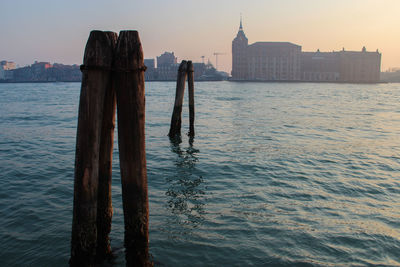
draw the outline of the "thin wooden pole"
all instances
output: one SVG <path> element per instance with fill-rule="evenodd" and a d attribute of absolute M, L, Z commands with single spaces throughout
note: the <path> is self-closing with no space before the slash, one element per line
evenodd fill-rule
<path fill-rule="evenodd" d="M 109 234 L 111 230 L 112 216 L 113 215 L 111 189 L 112 177 L 112 164 L 115 122 L 116 104 L 116 93 L 112 82 L 110 79 L 106 92 L 103 108 L 104 108 L 103 113 L 100 148 L 99 155 L 99 176 L 97 214 L 97 248 L 96 257 L 98 262 L 100 262 L 107 258 L 113 257 L 110 244 Z M 113 49 L 115 49 L 118 35 L 114 32 L 111 36 L 113 37 L 112 41 Z"/>
<path fill-rule="evenodd" d="M 115 33 L 98 31 L 91 31 L 85 50 L 82 81 L 79 108 L 76 147 L 74 183 L 74 200 L 71 245 L 71 251 L 70 266 L 93 266 L 95 260 L 97 241 L 97 227 L 96 223 L 97 213 L 98 183 L 100 139 L 103 114 L 103 109 L 105 94 L 110 83 L 111 75 L 110 68 L 111 68 L 113 53 L 113 44 L 115 37 Z"/>
<path fill-rule="evenodd" d="M 176 92 L 174 107 L 173 113 L 172 113 L 170 129 L 168 136 L 171 138 L 173 138 L 178 135 L 179 137 L 181 134 L 181 118 L 182 108 L 184 93 L 185 85 L 187 74 L 187 63 L 184 59 L 180 65 L 178 71 L 177 79 Z"/>
<path fill-rule="evenodd" d="M 126 250 L 126 262 L 127 266 L 149 266 L 148 235 L 149 223 L 148 225 L 149 214 L 145 146 L 145 105 L 144 64 L 142 48 L 138 32 L 136 31 L 121 31 L 118 39 L 115 56 L 115 85 L 117 96 L 118 136 L 122 189 L 125 229 L 125 236 L 124 243 Z"/>
<path fill-rule="evenodd" d="M 192 61 L 188 61 L 187 68 L 188 78 L 188 82 L 189 110 L 189 120 L 190 124 L 189 129 L 189 137 L 194 137 L 195 135 L 194 125 L 195 115 L 194 93 L 194 67 L 192 63 Z"/>

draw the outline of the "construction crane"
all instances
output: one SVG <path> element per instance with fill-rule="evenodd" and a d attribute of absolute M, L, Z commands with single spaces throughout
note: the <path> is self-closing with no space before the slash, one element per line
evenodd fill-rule
<path fill-rule="evenodd" d="M 215 55 L 216 59 L 216 70 L 218 70 L 218 56 L 220 55 L 224 55 L 227 53 L 215 52 L 212 54 Z"/>

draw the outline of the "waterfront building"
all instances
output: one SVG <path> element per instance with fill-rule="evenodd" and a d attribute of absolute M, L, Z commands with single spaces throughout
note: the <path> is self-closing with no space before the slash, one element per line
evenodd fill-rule
<path fill-rule="evenodd" d="M 14 70 L 16 68 L 16 64 L 14 62 L 6 61 L 1 61 L 0 64 L 0 80 L 7 80 L 12 79 L 13 75 L 12 70 Z"/>
<path fill-rule="evenodd" d="M 381 77 L 381 81 L 386 82 L 391 82 L 400 83 L 400 68 L 391 68 L 384 72 L 381 72 L 380 79 Z"/>
<path fill-rule="evenodd" d="M 174 54 L 174 52 L 164 52 L 163 54 L 157 57 L 157 68 L 159 68 L 165 65 L 170 65 L 175 64 L 177 63 L 177 59 Z"/>
<path fill-rule="evenodd" d="M 380 81 L 381 54 L 378 50 L 375 52 L 367 52 L 365 47 L 360 51 L 352 51 L 324 52 L 302 52 L 301 46 L 287 42 L 257 42 L 249 45 L 248 40 L 243 30 L 242 20 L 240 20 L 239 30 L 236 36 L 232 42 L 232 80 L 271 81 L 298 81 L 321 82 L 339 82 L 362 83 L 375 83 Z"/>
<path fill-rule="evenodd" d="M 12 76 L 10 76 L 6 79 L 15 82 L 50 82 L 62 81 L 66 82 L 75 81 L 81 81 L 82 74 L 78 65 L 66 65 L 55 63 L 54 65 L 47 62 L 37 62 L 37 60 L 34 64 L 20 68 L 8 71 Z"/>
<path fill-rule="evenodd" d="M 300 79 L 300 64 L 301 46 L 287 42 L 257 42 L 248 46 L 246 53 L 248 65 L 247 75 L 247 79 L 251 80 L 272 81 L 296 81 Z"/>
<path fill-rule="evenodd" d="M 248 75 L 247 71 L 248 69 L 247 54 L 248 40 L 243 30 L 242 24 L 242 20 L 240 20 L 240 23 L 239 30 L 236 37 L 235 38 L 232 42 L 232 70 L 231 74 L 233 79 L 238 80 L 243 80 L 248 79 Z"/>
<path fill-rule="evenodd" d="M 149 59 L 144 59 L 144 64 L 147 68 L 148 71 L 150 68 L 150 70 L 155 68 L 155 59 L 153 58 Z"/>
<path fill-rule="evenodd" d="M 154 80 L 156 79 L 155 64 L 155 59 L 153 58 L 151 59 L 144 59 L 144 64 L 147 68 L 145 72 L 145 79 L 148 80 Z"/>
<path fill-rule="evenodd" d="M 4 73 L 4 79 L 7 80 L 12 80 L 14 77 L 14 69 L 10 70 L 5 70 Z"/>
<path fill-rule="evenodd" d="M 160 80 L 176 80 L 179 67 L 179 65 L 178 63 L 174 63 L 172 64 L 163 64 L 157 68 L 157 79 Z"/>
<path fill-rule="evenodd" d="M 146 81 L 176 81 L 179 67 L 180 63 L 177 63 L 177 59 L 173 52 L 170 53 L 166 52 L 157 58 L 157 68 L 155 68 L 154 59 L 145 59 L 144 62 L 147 67 L 145 74 Z M 203 63 L 193 62 L 194 73 L 194 77 L 195 81 L 214 81 L 227 79 L 228 75 L 222 72 L 218 72 L 210 63 L 206 64 Z"/>
<path fill-rule="evenodd" d="M 14 62 L 8 61 L 1 61 L 0 64 L 0 68 L 2 68 L 4 70 L 12 70 L 16 68 L 16 64 Z"/>
<path fill-rule="evenodd" d="M 301 46 L 287 42 L 258 42 L 249 45 L 248 40 L 243 30 L 242 21 L 241 19 L 238 33 L 232 43 L 232 80 L 254 80 L 277 81 L 291 81 L 300 80 L 300 64 Z"/>
<path fill-rule="evenodd" d="M 302 77 L 302 81 L 308 81 L 317 82 L 321 81 L 330 82 L 342 82 L 365 83 L 372 83 L 379 82 L 380 80 L 381 53 L 379 51 L 373 52 L 367 52 L 364 46 L 361 51 L 346 51 L 343 49 L 342 51 L 324 52 L 302 52 L 301 63 Z"/>
<path fill-rule="evenodd" d="M 13 79 L 16 81 L 24 82 L 31 81 L 50 81 L 49 71 L 47 71 L 53 67 L 49 62 L 39 62 L 35 61 L 31 66 L 27 66 L 22 68 L 15 69 L 13 72 Z"/>
<path fill-rule="evenodd" d="M 380 78 L 381 64 L 381 54 L 378 50 L 375 52 L 367 52 L 364 46 L 361 51 L 346 51 L 343 49 L 340 53 L 340 81 L 345 82 L 351 82 L 370 83 L 379 82 Z"/>
<path fill-rule="evenodd" d="M 339 82 L 340 76 L 340 54 L 337 52 L 320 52 L 319 50 L 315 52 L 301 52 L 301 81 L 320 82 Z"/>

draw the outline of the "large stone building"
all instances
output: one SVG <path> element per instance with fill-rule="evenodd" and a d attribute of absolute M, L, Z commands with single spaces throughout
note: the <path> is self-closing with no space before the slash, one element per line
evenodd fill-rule
<path fill-rule="evenodd" d="M 299 81 L 322 82 L 342 82 L 365 83 L 372 83 L 380 81 L 380 75 L 381 55 L 378 50 L 375 52 L 367 52 L 365 47 L 360 51 L 346 51 L 344 50 L 336 52 L 301 52 L 301 46 L 287 42 L 257 42 L 249 45 L 248 40 L 243 30 L 242 21 L 240 21 L 239 30 L 232 43 L 232 80 L 271 81 Z"/>
<path fill-rule="evenodd" d="M 286 81 L 295 81 L 300 79 L 300 63 L 301 47 L 297 45 L 287 42 L 257 42 L 247 47 L 247 79 L 256 80 Z"/>
<path fill-rule="evenodd" d="M 340 81 L 345 82 L 363 82 L 370 83 L 379 82 L 380 78 L 381 64 L 381 54 L 378 50 L 375 52 L 367 52 L 364 46 L 361 52 L 353 51 L 344 51 L 344 48 L 340 53 Z"/>
<path fill-rule="evenodd" d="M 340 76 L 340 56 L 338 52 L 320 52 L 319 50 L 316 52 L 301 52 L 301 81 L 320 82 L 325 82 L 329 81 L 334 82 L 339 82 Z"/>
<path fill-rule="evenodd" d="M 360 51 L 346 51 L 343 49 L 342 51 L 324 52 L 302 52 L 301 61 L 301 80 L 306 81 L 337 82 L 372 83 L 380 81 L 380 71 L 381 55 L 379 51 L 373 52 L 367 52 L 365 47 Z"/>
<path fill-rule="evenodd" d="M 237 80 L 241 80 L 248 79 L 248 71 L 247 73 L 248 65 L 247 54 L 248 40 L 244 33 L 242 25 L 242 21 L 240 21 L 240 25 L 239 30 L 236 37 L 232 42 L 232 72 L 231 74 L 233 79 Z"/>
<path fill-rule="evenodd" d="M 259 42 L 249 45 L 248 40 L 244 33 L 242 25 L 242 21 L 240 21 L 239 31 L 232 43 L 232 78 L 235 80 L 260 80 L 283 81 L 295 81 L 300 79 L 300 66 L 301 46 L 296 45 L 288 42 Z"/>

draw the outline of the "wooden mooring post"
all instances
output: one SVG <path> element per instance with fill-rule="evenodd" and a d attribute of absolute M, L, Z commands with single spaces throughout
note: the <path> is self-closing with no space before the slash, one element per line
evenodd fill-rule
<path fill-rule="evenodd" d="M 195 135 L 194 125 L 195 113 L 194 94 L 194 68 L 192 62 L 193 61 L 188 61 L 187 67 L 188 83 L 188 87 L 189 107 L 189 131 L 188 135 L 193 138 Z"/>
<path fill-rule="evenodd" d="M 91 31 L 85 50 L 84 57 L 84 64 L 81 68 L 83 72 L 79 107 L 77 133 L 75 162 L 73 215 L 71 245 L 71 251 L 70 266 L 93 266 L 95 262 L 97 243 L 97 225 L 99 161 L 99 157 L 101 140 L 102 124 L 104 113 L 105 96 L 111 85 L 111 69 L 116 38 L 116 34 L 111 32 Z"/>
<path fill-rule="evenodd" d="M 101 140 L 99 154 L 99 177 L 98 192 L 97 215 L 97 245 L 96 258 L 98 262 L 100 262 L 107 258 L 111 258 L 112 254 L 109 235 L 111 231 L 112 217 L 113 213 L 112 204 L 111 186 L 112 180 L 112 162 L 114 138 L 116 103 L 116 93 L 112 80 L 110 80 L 106 90 L 103 108 L 103 116 L 101 132 Z M 116 33 L 112 33 L 113 38 L 112 42 L 114 51 L 118 36 Z"/>
<path fill-rule="evenodd" d="M 92 31 L 87 42 L 84 58 L 84 63 L 81 67 L 83 74 L 79 108 L 75 166 L 74 189 L 74 200 L 70 266 L 95 266 L 111 255 L 109 235 L 111 228 L 112 214 L 111 189 L 112 159 L 116 105 L 118 106 L 118 131 L 121 175 L 125 230 L 126 266 L 153 266 L 149 259 L 148 234 L 149 227 L 148 223 L 149 217 L 145 147 L 145 97 L 144 74 L 145 69 L 141 44 L 138 31 L 121 31 L 117 41 L 117 33 L 97 31 Z"/>
<path fill-rule="evenodd" d="M 172 115 L 171 120 L 170 130 L 168 136 L 171 138 L 182 135 L 181 134 L 181 118 L 182 108 L 184 93 L 185 85 L 187 74 L 187 63 L 184 59 L 180 65 L 178 71 L 176 89 L 176 91 L 174 107 Z"/>
<path fill-rule="evenodd" d="M 118 39 L 115 56 L 115 74 L 114 79 L 117 96 L 118 135 L 123 202 L 125 230 L 125 234 L 124 243 L 126 251 L 126 262 L 127 266 L 150 266 L 148 246 L 149 214 L 147 183 L 145 144 L 145 96 L 144 73 L 145 69 L 142 48 L 138 32 L 136 31 L 121 31 Z"/>

